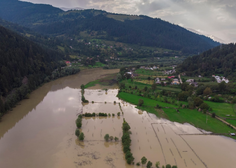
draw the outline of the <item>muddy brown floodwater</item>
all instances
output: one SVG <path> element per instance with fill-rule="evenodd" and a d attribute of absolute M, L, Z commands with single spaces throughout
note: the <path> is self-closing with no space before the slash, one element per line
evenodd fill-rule
<path fill-rule="evenodd" d="M 236 148 L 236 142 L 232 139 L 221 136 L 204 135 L 202 130 L 197 129 L 189 124 L 181 124 L 158 118 L 154 115 L 137 109 L 131 104 L 121 101 L 116 97 L 118 90 L 110 86 L 108 91 L 100 90 L 101 86 L 97 85 L 90 89 L 85 89 L 85 98 L 91 102 L 87 104 L 81 104 L 81 96 L 80 85 L 97 79 L 104 75 L 118 72 L 118 70 L 112 70 L 93 69 L 89 70 L 85 70 L 75 75 L 59 79 L 46 84 L 36 90 L 30 95 L 30 99 L 21 101 L 19 105 L 6 115 L 5 115 L 0 123 L 0 168 L 71 168 L 83 167 L 88 168 L 94 168 L 98 167 L 109 168 L 126 168 L 135 167 L 126 164 L 121 142 L 105 142 L 103 137 L 106 133 L 121 140 L 122 134 L 122 124 L 124 117 L 131 127 L 131 150 L 135 158 L 134 162 L 137 163 L 144 156 L 154 163 L 160 161 L 161 165 L 169 164 L 176 165 L 180 168 L 235 168 L 236 162 L 235 156 Z M 81 131 L 85 133 L 85 138 L 84 142 L 79 142 L 74 134 L 76 128 L 75 121 L 78 115 L 85 112 L 96 113 L 102 112 L 116 115 L 113 117 L 85 117 L 83 118 Z M 117 112 L 124 112 L 122 116 L 117 116 Z"/>

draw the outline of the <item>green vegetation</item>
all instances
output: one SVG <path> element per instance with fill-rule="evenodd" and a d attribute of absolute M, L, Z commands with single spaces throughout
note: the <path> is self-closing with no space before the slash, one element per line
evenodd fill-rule
<path fill-rule="evenodd" d="M 128 123 L 127 123 L 124 119 L 122 128 L 123 132 L 122 140 L 123 148 L 123 152 L 124 150 L 126 160 L 128 164 L 131 164 L 133 162 L 134 158 L 131 152 L 130 147 L 131 143 L 130 134 L 130 127 Z"/>
<path fill-rule="evenodd" d="M 162 107 L 166 107 L 177 108 L 178 106 L 163 102 L 162 102 L 148 98 L 135 95 L 129 93 L 121 92 L 118 95 L 118 97 L 125 101 L 129 102 L 135 105 L 138 105 L 139 99 L 142 99 L 144 102 L 142 106 L 145 107 L 156 107 L 157 104 L 161 106 Z"/>
<path fill-rule="evenodd" d="M 236 80 L 235 76 L 236 74 L 234 70 L 236 68 L 235 57 L 235 51 L 236 45 L 232 43 L 230 44 L 222 44 L 222 45 L 202 53 L 202 54 L 187 58 L 180 66 L 179 64 L 178 68 L 179 72 L 184 72 L 189 76 L 194 76 L 198 75 L 210 77 L 214 75 L 220 74 L 220 76 L 224 76 L 230 79 L 235 81 Z M 223 90 L 219 90 L 221 93 L 226 92 L 233 94 L 235 94 L 236 93 L 235 86 L 229 89 Z"/>
<path fill-rule="evenodd" d="M 234 130 L 229 127 L 225 124 L 218 120 L 207 115 L 197 111 L 198 110 L 180 109 L 178 114 L 175 109 L 163 109 L 167 116 L 170 121 L 173 121 L 181 123 L 189 123 L 193 125 L 198 128 L 205 129 L 203 130 L 210 131 L 216 133 L 228 133 L 234 131 Z"/>
<path fill-rule="evenodd" d="M 90 87 L 95 86 L 95 85 L 100 83 L 99 80 L 95 80 L 95 81 L 90 82 L 85 85 L 85 89 L 89 88 Z"/>
<path fill-rule="evenodd" d="M 141 159 L 141 162 L 143 165 L 147 163 L 147 159 L 144 155 Z"/>
<path fill-rule="evenodd" d="M 212 112 L 213 112 L 218 116 L 225 118 L 235 118 L 236 120 L 236 115 L 234 111 L 234 107 L 233 109 L 234 106 L 232 104 L 224 103 L 219 103 L 215 102 L 205 101 L 211 108 L 212 106 Z"/>
<path fill-rule="evenodd" d="M 109 136 L 110 138 L 109 134 L 106 134 L 104 137 L 104 138 L 108 143 L 109 140 Z"/>
<path fill-rule="evenodd" d="M 77 119 L 76 120 L 76 124 L 77 128 L 81 128 L 82 126 L 82 115 L 79 115 Z"/>
<path fill-rule="evenodd" d="M 82 141 L 84 140 L 84 136 L 85 137 L 83 132 L 81 132 L 79 136 L 79 140 Z"/>
<path fill-rule="evenodd" d="M 78 129 L 76 129 L 75 134 L 78 138 L 80 134 L 80 130 Z"/>

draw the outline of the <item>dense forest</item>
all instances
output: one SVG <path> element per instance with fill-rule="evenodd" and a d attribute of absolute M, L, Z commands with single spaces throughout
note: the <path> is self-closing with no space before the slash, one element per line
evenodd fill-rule
<path fill-rule="evenodd" d="M 160 19 L 156 19 L 141 15 L 139 16 L 115 14 L 97 10 L 89 10 L 69 11 L 65 12 L 57 8 L 55 8 L 49 5 L 35 4 L 13 0 L 2 0 L 0 3 L 0 16 L 5 20 L 11 21 L 27 27 L 41 34 L 56 36 L 72 37 L 80 37 L 81 33 L 85 31 L 89 34 L 93 33 L 95 38 L 126 43 L 134 44 L 142 46 L 149 46 L 181 51 L 186 54 L 196 54 L 219 45 L 219 43 L 215 42 L 211 39 L 204 36 L 195 34 L 181 27 L 164 21 Z"/>
<path fill-rule="evenodd" d="M 29 92 L 33 90 L 39 86 L 44 82 L 57 78 L 64 75 L 78 72 L 78 70 L 73 70 L 61 69 L 61 65 L 65 65 L 65 62 L 59 62 L 63 59 L 64 55 L 54 51 L 43 48 L 35 44 L 31 41 L 17 34 L 10 31 L 5 28 L 0 26 L 0 115 L 5 112 L 11 108 L 20 100 L 26 97 Z"/>
<path fill-rule="evenodd" d="M 234 44 L 230 44 L 226 45 L 222 45 L 202 53 L 202 54 L 187 58 L 182 64 L 178 66 L 178 71 L 182 72 L 186 72 L 186 75 L 191 76 L 201 75 L 203 76 L 222 75 L 229 78 L 235 78 L 236 74 L 236 45 Z"/>

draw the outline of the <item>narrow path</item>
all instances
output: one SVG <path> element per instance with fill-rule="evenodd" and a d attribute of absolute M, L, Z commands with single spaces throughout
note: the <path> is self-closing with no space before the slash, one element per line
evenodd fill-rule
<path fill-rule="evenodd" d="M 181 84 L 183 83 L 181 77 L 179 73 L 178 77 Z"/>

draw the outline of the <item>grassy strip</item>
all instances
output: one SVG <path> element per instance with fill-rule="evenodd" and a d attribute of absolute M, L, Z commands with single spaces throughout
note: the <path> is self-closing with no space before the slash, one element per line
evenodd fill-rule
<path fill-rule="evenodd" d="M 142 99 L 144 102 L 143 106 L 145 107 L 147 106 L 156 107 L 157 104 L 162 107 L 166 107 L 177 108 L 178 106 L 167 103 L 162 102 L 158 101 L 143 97 L 131 94 L 130 93 L 120 92 L 118 95 L 119 99 L 120 97 L 121 99 L 131 103 L 135 105 L 139 105 L 138 104 L 139 99 Z"/>
<path fill-rule="evenodd" d="M 95 80 L 95 81 L 90 82 L 85 85 L 85 89 L 89 88 L 90 87 L 95 86 L 95 85 L 100 83 L 99 80 Z"/>

